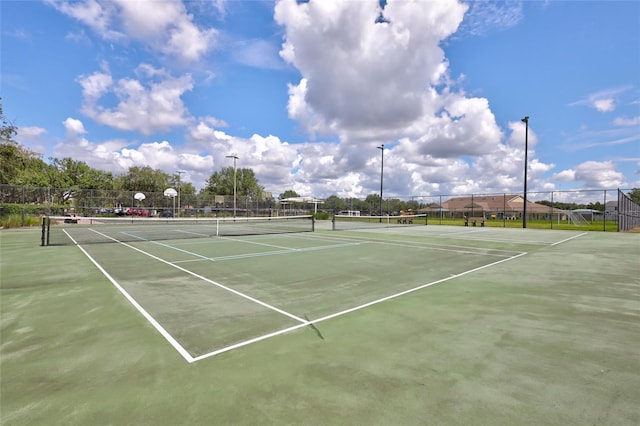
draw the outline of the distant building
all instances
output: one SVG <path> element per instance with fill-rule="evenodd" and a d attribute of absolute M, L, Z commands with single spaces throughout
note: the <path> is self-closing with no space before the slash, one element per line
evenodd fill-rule
<path fill-rule="evenodd" d="M 606 202 L 605 207 L 605 219 L 608 220 L 613 220 L 617 221 L 618 219 L 618 201 L 616 200 L 614 201 L 610 201 Z"/>
<path fill-rule="evenodd" d="M 484 217 L 488 219 L 521 219 L 523 214 L 524 200 L 522 195 L 505 194 L 501 195 L 473 196 L 451 198 L 439 205 L 421 209 L 420 212 L 425 213 L 438 212 L 442 217 L 459 218 L 464 216 L 471 217 Z M 527 217 L 537 219 L 546 219 L 554 216 L 566 214 L 562 210 L 533 202 L 527 200 Z"/>

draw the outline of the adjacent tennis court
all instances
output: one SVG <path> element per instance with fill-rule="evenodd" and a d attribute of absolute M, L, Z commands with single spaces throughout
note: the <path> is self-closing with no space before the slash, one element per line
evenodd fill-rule
<path fill-rule="evenodd" d="M 504 424 L 631 423 L 639 421 L 640 388 L 638 322 L 640 318 L 639 235 L 513 229 L 429 226 L 420 220 L 376 222 L 343 227 L 299 217 L 288 221 L 250 222 L 191 221 L 54 223 L 41 237 L 36 231 L 2 231 L 3 424 L 37 423 L 60 402 L 59 423 L 79 424 L 125 401 L 134 388 L 143 393 L 143 405 L 123 409 L 145 424 L 203 424 L 220 413 L 219 423 L 401 424 Z M 83 375 L 111 383 L 97 392 L 106 402 L 77 394 L 70 384 L 84 388 Z M 166 414 L 166 395 L 191 395 L 182 402 L 187 418 Z M 124 413 L 112 414 L 108 423 L 123 424 Z M 31 266 L 18 256 L 30 245 Z M 59 385 L 43 387 L 33 381 L 37 377 Z M 150 381 L 163 383 L 162 389 L 146 389 Z M 41 400 L 28 402 L 32 390 Z M 138 378 L 135 367 L 149 372 Z M 37 247 L 39 237 L 50 246 Z M 111 386 L 130 391 L 112 393 Z M 209 394 L 208 402 L 197 395 Z"/>

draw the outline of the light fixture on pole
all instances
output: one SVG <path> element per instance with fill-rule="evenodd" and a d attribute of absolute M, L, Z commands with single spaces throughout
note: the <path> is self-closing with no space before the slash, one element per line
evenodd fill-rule
<path fill-rule="evenodd" d="M 525 145 L 524 168 L 524 192 L 523 213 L 523 228 L 527 228 L 527 180 L 528 158 L 528 128 L 529 116 L 525 116 L 521 121 L 525 123 Z"/>
<path fill-rule="evenodd" d="M 178 191 L 177 189 L 178 195 L 177 194 L 178 204 L 178 217 L 182 216 L 181 215 L 180 210 L 181 212 L 181 201 L 180 197 L 181 191 L 181 174 L 186 172 L 182 171 L 176 171 L 177 176 L 178 175 L 177 185 Z"/>
<path fill-rule="evenodd" d="M 381 145 L 376 148 L 381 150 L 381 169 L 380 190 L 380 216 L 384 215 L 383 214 L 383 207 L 382 209 L 383 203 L 383 182 L 384 160 L 384 144 Z M 381 216 L 380 221 L 382 221 L 382 217 Z"/>
<path fill-rule="evenodd" d="M 237 186 L 236 181 L 236 161 L 240 158 L 236 155 L 227 155 L 226 158 L 233 158 L 234 162 L 234 182 L 233 195 L 234 199 L 233 204 L 233 216 L 235 219 L 236 215 L 236 186 Z"/>

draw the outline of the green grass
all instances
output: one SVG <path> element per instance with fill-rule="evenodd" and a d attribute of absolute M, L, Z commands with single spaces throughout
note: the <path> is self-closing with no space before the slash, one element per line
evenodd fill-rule
<path fill-rule="evenodd" d="M 557 221 L 553 222 L 549 220 L 527 220 L 527 227 L 533 229 L 548 229 L 563 230 L 586 231 L 596 231 L 617 232 L 617 221 L 596 221 L 581 225 L 576 225 L 565 221 L 558 223 Z M 485 222 L 485 227 L 523 228 L 523 224 L 522 220 L 513 220 L 487 219 Z M 448 219 L 428 218 L 428 225 L 439 225 L 464 226 L 464 219 Z"/>
<path fill-rule="evenodd" d="M 316 324 L 323 338 L 309 327 L 189 364 L 151 326 L 75 246 L 40 247 L 37 229 L 0 230 L 0 368 L 0 418 L 3 425 L 158 425 L 199 424 L 466 425 L 635 425 L 640 423 L 640 372 L 638 368 L 640 308 L 640 239 L 637 234 L 591 233 L 555 246 L 532 246 L 526 256 L 444 282 L 417 292 Z M 297 281 L 308 284 L 314 278 L 318 301 L 337 298 L 372 267 L 366 258 L 344 259 L 353 269 L 340 280 L 326 278 L 344 268 L 340 263 L 322 264 L 322 251 L 317 251 Z M 161 280 L 155 264 L 142 264 L 115 245 L 88 248 L 95 253 L 112 251 L 117 272 L 124 276 L 137 261 L 141 273 L 124 284 L 135 287 L 147 282 L 150 294 L 172 284 Z M 516 247 L 518 239 L 554 241 L 556 233 L 531 230 L 497 230 Z M 237 270 L 236 280 L 247 283 L 270 267 L 268 257 L 256 260 L 255 270 Z M 296 282 L 285 267 L 273 269 L 280 277 L 264 295 L 286 290 L 283 281 Z M 424 253 L 419 264 L 425 270 L 454 265 Z M 389 266 L 388 276 L 380 279 L 379 285 L 393 285 L 406 274 Z M 368 237 L 372 234 L 317 232 L 318 236 L 329 238 Z M 450 240 L 449 244 L 483 247 L 483 241 Z M 181 313 L 190 322 L 205 315 L 192 311 Z M 252 315 L 228 313 L 230 324 Z M 221 311 L 223 307 L 207 302 L 204 311 Z M 434 237 L 422 236 L 408 239 L 414 242 L 435 241 Z M 390 243 L 402 237 L 387 232 L 384 236 Z M 185 292 L 174 300 L 179 305 L 189 292 Z M 379 243 L 364 244 L 373 251 Z M 185 280 L 187 288 L 196 281 Z"/>

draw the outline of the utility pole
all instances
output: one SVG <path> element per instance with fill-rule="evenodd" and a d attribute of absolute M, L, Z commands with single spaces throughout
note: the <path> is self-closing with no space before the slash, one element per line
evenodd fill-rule
<path fill-rule="evenodd" d="M 376 148 L 381 150 L 381 170 L 380 189 L 380 221 L 382 221 L 383 209 L 383 184 L 384 162 L 384 143 L 380 146 L 376 147 Z"/>
<path fill-rule="evenodd" d="M 176 173 L 178 177 L 177 183 L 178 191 L 178 217 L 179 217 L 182 215 L 180 214 L 181 208 L 180 194 L 181 190 L 181 174 L 185 173 L 187 172 L 181 171 L 176 171 Z"/>
<path fill-rule="evenodd" d="M 523 214 L 523 228 L 527 228 L 527 180 L 528 158 L 528 130 L 529 116 L 525 116 L 521 121 L 525 123 L 525 145 L 524 168 L 524 193 Z"/>
<path fill-rule="evenodd" d="M 233 158 L 234 162 L 234 178 L 233 199 L 234 199 L 233 206 L 233 216 L 235 219 L 236 215 L 236 208 L 237 192 L 236 165 L 236 161 L 240 158 L 236 155 L 232 154 L 233 155 L 227 155 L 226 158 Z"/>

